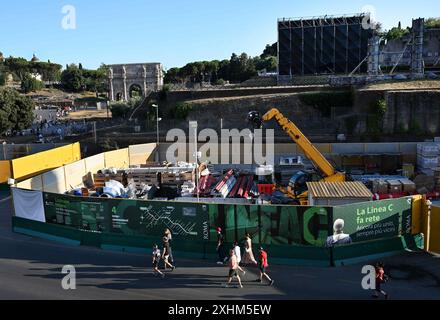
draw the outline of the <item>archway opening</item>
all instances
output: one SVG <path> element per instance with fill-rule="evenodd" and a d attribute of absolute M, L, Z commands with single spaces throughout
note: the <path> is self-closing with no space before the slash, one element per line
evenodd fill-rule
<path fill-rule="evenodd" d="M 134 84 L 130 86 L 129 91 L 129 97 L 132 98 L 139 98 L 143 96 L 142 90 L 141 86 L 137 84 Z"/>
<path fill-rule="evenodd" d="M 116 101 L 121 101 L 122 99 L 122 92 L 121 94 L 120 92 L 116 94 Z"/>

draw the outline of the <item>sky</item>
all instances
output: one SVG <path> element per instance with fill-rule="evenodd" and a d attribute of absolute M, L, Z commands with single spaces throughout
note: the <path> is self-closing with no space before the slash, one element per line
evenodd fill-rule
<path fill-rule="evenodd" d="M 412 18 L 440 16 L 440 0 L 430 0 L 409 1 L 403 0 L 334 0 L 311 0 L 307 1 L 285 0 L 219 0 L 215 1 L 205 0 L 18 0 L 12 1 L 0 0 L 0 50 L 6 56 L 20 56 L 30 59 L 34 52 L 43 62 L 48 60 L 64 65 L 72 63 L 81 63 L 86 68 L 96 68 L 102 63 L 108 64 L 146 62 L 160 62 L 167 68 L 184 66 L 187 62 L 218 59 L 229 59 L 233 52 L 238 54 L 244 52 L 252 56 L 260 55 L 267 44 L 271 44 L 277 42 L 277 19 L 287 17 L 304 17 L 326 15 L 352 14 L 371 10 L 364 10 L 367 5 L 376 11 L 376 21 L 380 21 L 385 29 L 396 26 L 400 20 L 403 26 L 410 26 Z M 64 29 L 62 22 L 71 16 L 72 11 L 63 14 L 63 7 L 67 5 L 75 7 L 76 29 Z"/>

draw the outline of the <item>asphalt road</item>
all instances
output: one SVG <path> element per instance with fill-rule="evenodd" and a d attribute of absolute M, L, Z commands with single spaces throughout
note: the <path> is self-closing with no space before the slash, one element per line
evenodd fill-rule
<path fill-rule="evenodd" d="M 8 194 L 3 192 L 0 196 L 0 299 L 112 299 L 149 300 L 155 299 L 174 300 L 257 299 L 261 300 L 284 299 L 342 299 L 371 300 L 371 292 L 361 289 L 361 265 L 348 266 L 337 268 L 322 268 L 271 266 L 269 272 L 276 282 L 273 287 L 256 283 L 257 273 L 255 269 L 249 269 L 245 276 L 243 289 L 223 287 L 228 270 L 212 261 L 198 261 L 180 260 L 176 256 L 178 268 L 173 272 L 168 272 L 164 280 L 153 276 L 150 269 L 150 257 L 146 255 L 104 251 L 96 248 L 66 246 L 48 241 L 17 234 L 11 232 L 11 202 Z M 392 280 L 383 287 L 389 292 L 392 299 L 440 299 L 440 258 L 424 253 L 406 253 L 384 260 Z M 63 290 L 60 282 L 64 276 L 61 272 L 63 265 L 74 265 L 77 273 L 77 290 Z"/>

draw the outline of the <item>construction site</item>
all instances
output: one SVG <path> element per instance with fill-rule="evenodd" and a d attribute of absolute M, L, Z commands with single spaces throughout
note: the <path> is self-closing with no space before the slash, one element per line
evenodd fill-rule
<path fill-rule="evenodd" d="M 14 233 L 74 246 L 83 246 L 124 253 L 144 253 L 160 240 L 166 227 L 173 235 L 173 251 L 181 258 L 214 261 L 219 253 L 214 249 L 221 233 L 227 247 L 249 235 L 254 245 L 268 250 L 273 265 L 319 268 L 343 267 L 404 254 L 440 254 L 440 54 L 439 29 L 425 29 L 424 18 L 414 19 L 404 38 L 384 41 L 379 35 L 367 13 L 352 15 L 277 19 L 277 75 L 258 76 L 239 85 L 202 87 L 195 89 L 165 89 L 162 63 L 108 64 L 108 104 L 129 102 L 134 86 L 140 93 L 142 102 L 113 125 L 103 122 L 102 128 L 85 129 L 74 135 L 66 135 L 60 143 L 4 143 L 0 153 L 0 186 L 11 194 L 12 228 Z M 100 110 L 102 118 L 109 117 L 109 110 Z"/>

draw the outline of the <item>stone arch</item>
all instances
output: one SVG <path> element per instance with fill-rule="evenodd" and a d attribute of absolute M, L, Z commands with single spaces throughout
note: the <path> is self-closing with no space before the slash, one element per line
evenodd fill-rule
<path fill-rule="evenodd" d="M 137 83 L 132 83 L 129 87 L 128 92 L 128 96 L 129 98 L 144 97 L 144 93 L 141 85 Z"/>
<path fill-rule="evenodd" d="M 136 88 L 136 92 L 142 96 L 146 96 L 151 92 L 156 92 L 162 89 L 163 85 L 163 66 L 159 63 L 140 63 L 136 64 L 127 64 L 109 65 L 108 79 L 109 83 L 109 100 L 114 101 L 118 99 L 125 101 L 129 100 L 133 95 L 133 88 Z"/>

